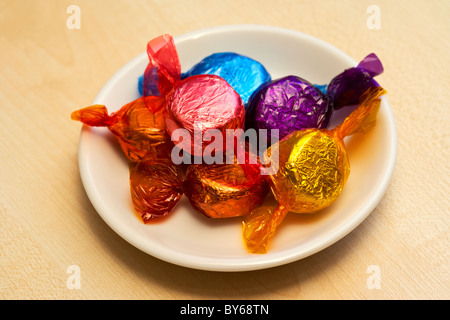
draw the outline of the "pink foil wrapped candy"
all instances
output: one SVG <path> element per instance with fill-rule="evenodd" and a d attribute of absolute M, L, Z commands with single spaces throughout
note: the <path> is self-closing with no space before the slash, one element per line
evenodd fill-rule
<path fill-rule="evenodd" d="M 196 156 L 201 156 L 204 149 L 215 140 L 209 136 L 210 142 L 206 136 L 219 133 L 225 142 L 226 129 L 244 129 L 245 108 L 240 96 L 223 78 L 215 75 L 197 75 L 181 80 L 181 69 L 177 52 L 172 37 L 168 35 L 164 35 L 149 41 L 147 48 L 148 55 L 150 60 L 144 75 L 144 89 L 151 82 L 155 82 L 155 75 L 157 78 L 157 83 L 161 98 L 165 99 L 163 114 L 165 118 L 167 130 L 175 144 L 184 151 Z M 177 129 L 183 129 L 183 131 L 173 135 Z M 215 151 L 223 151 L 218 146 Z"/>

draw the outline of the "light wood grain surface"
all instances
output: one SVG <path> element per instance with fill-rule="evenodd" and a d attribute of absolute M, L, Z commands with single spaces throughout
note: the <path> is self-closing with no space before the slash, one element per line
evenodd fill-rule
<path fill-rule="evenodd" d="M 178 1 L 72 0 L 0 0 L 0 299 L 446 299 L 450 298 L 449 273 L 449 158 L 450 44 L 450 1 L 323 0 L 319 1 L 182 0 Z M 194 270 L 166 263 L 144 253 L 129 244 L 108 227 L 93 208 L 82 186 L 77 161 L 78 142 L 81 125 L 69 119 L 73 110 L 89 105 L 105 82 L 124 64 L 145 50 L 147 41 L 163 33 L 177 35 L 207 27 L 244 23 L 272 25 L 297 30 L 325 40 L 358 60 L 370 52 L 377 52 L 385 67 L 385 73 L 378 79 L 389 92 L 389 101 L 396 119 L 399 145 L 397 163 L 389 188 L 382 200 L 368 218 L 350 234 L 325 250 L 299 261 L 275 268 L 249 272 L 225 273 Z M 69 15 L 66 11 L 72 3 L 80 8 L 80 29 L 69 29 L 66 23 Z M 380 10 L 380 29 L 369 29 L 367 7 L 377 5 Z M 367 285 L 368 269 L 372 264 L 379 267 L 380 287 L 372 289 Z M 68 288 L 68 267 L 80 267 L 80 289 Z"/>

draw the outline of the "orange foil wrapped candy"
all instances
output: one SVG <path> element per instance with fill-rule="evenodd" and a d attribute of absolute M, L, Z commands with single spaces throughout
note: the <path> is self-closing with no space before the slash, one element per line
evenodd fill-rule
<path fill-rule="evenodd" d="M 350 173 L 350 166 L 343 137 L 358 133 L 364 133 L 374 125 L 381 101 L 379 97 L 387 93 L 382 87 L 372 87 L 363 94 L 360 100 L 360 105 L 344 120 L 342 124 L 331 130 L 323 129 L 306 129 L 293 132 L 269 148 L 265 153 L 265 157 L 271 154 L 273 148 L 278 148 L 279 156 L 278 170 L 270 178 L 272 192 L 278 203 L 277 208 L 260 208 L 251 213 L 244 222 L 243 235 L 248 251 L 255 253 L 267 253 L 267 248 L 279 225 L 283 220 L 287 212 L 302 213 L 313 213 L 329 206 L 339 197 L 345 185 Z"/>
<path fill-rule="evenodd" d="M 194 156 L 202 156 L 204 149 L 213 142 L 217 153 L 221 152 L 224 146 L 220 145 L 210 136 L 212 132 L 216 138 L 220 134 L 221 141 L 225 141 L 226 129 L 244 129 L 245 108 L 240 95 L 222 78 L 215 75 L 197 75 L 181 80 L 181 70 L 178 55 L 172 37 L 168 35 L 164 35 L 149 41 L 147 48 L 149 63 L 145 71 L 143 81 L 144 89 L 156 82 L 161 98 L 165 100 L 163 114 L 165 118 L 167 130 L 176 145 L 181 149 Z M 178 129 L 184 129 L 174 133 Z"/>
<path fill-rule="evenodd" d="M 242 216 L 247 215 L 262 204 L 269 191 L 269 186 L 267 182 L 261 174 L 259 164 L 238 164 L 235 160 L 235 164 L 193 164 L 188 167 L 184 184 L 185 193 L 194 209 L 208 217 L 213 218 L 224 218 Z"/>
<path fill-rule="evenodd" d="M 247 162 L 243 164 L 236 163 L 226 164 L 193 164 L 188 166 L 185 176 L 183 167 L 169 162 L 144 161 L 130 165 L 130 181 L 133 204 L 136 210 L 146 223 L 152 219 L 167 216 L 173 209 L 180 199 L 183 193 L 187 196 L 193 208 L 198 212 L 210 218 L 228 218 L 246 215 L 262 204 L 269 191 L 269 184 L 261 174 L 261 164 L 251 164 Z"/>
<path fill-rule="evenodd" d="M 183 184 L 183 172 L 180 166 L 177 166 L 168 162 L 156 162 L 152 160 L 147 161 L 146 160 L 139 162 L 130 164 L 130 186 L 132 202 L 136 211 L 142 219 L 145 224 L 156 218 L 160 218 L 166 216 L 172 212 L 172 210 L 181 198 L 183 193 L 182 182 Z"/>
<path fill-rule="evenodd" d="M 107 127 L 116 138 L 127 158 L 131 161 L 139 161 L 146 157 L 152 157 L 155 159 L 170 159 L 170 154 L 173 147 L 170 137 L 167 133 L 161 108 L 157 106 L 163 101 L 150 96 L 153 105 L 155 103 L 155 109 L 161 109 L 154 113 L 149 110 L 146 102 L 147 98 L 142 97 L 125 105 L 119 110 L 109 115 L 107 109 L 104 105 L 95 105 L 75 111 L 71 114 L 71 118 L 90 126 Z"/>

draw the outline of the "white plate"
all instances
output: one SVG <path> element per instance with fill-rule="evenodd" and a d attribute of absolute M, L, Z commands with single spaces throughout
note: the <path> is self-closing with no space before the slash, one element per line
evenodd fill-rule
<path fill-rule="evenodd" d="M 245 271 L 272 267 L 298 260 L 317 252 L 336 242 L 355 228 L 370 214 L 382 197 L 389 183 L 395 164 L 397 148 L 397 138 L 394 118 L 387 99 L 383 99 L 376 126 L 368 135 L 346 139 L 351 167 L 350 178 L 341 196 L 331 207 L 315 215 L 301 215 L 289 214 L 274 238 L 269 252 L 263 255 L 251 254 L 246 251 L 242 238 L 241 219 L 217 220 L 207 218 L 193 210 L 184 196 L 170 217 L 159 223 L 144 225 L 133 211 L 130 195 L 128 163 L 108 129 L 83 126 L 80 137 L 79 162 L 81 177 L 89 199 L 104 221 L 117 233 L 132 245 L 157 258 L 179 265 L 198 269 L 218 271 Z M 357 65 L 356 61 L 334 47 L 313 37 L 295 31 L 259 25 L 234 25 L 197 31 L 175 38 L 183 72 L 211 53 L 226 51 L 232 51 L 246 55 L 263 63 L 274 79 L 291 74 L 300 76 L 314 83 L 325 84 L 346 68 Z M 143 52 L 120 69 L 105 85 L 94 100 L 93 104 L 105 104 L 110 112 L 139 97 L 137 86 L 138 78 L 144 71 L 148 61 L 147 54 Z M 372 48 L 367 48 L 368 55 Z"/>

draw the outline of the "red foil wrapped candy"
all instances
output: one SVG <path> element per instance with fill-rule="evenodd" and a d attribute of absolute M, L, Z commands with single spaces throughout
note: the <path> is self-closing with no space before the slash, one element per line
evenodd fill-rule
<path fill-rule="evenodd" d="M 197 156 L 202 156 L 204 150 L 211 142 L 211 134 L 219 136 L 222 140 L 223 144 L 215 144 L 215 152 L 225 152 L 226 132 L 227 129 L 244 129 L 244 120 L 245 110 L 240 97 L 228 83 L 223 78 L 213 75 L 199 75 L 187 78 L 174 88 L 167 99 L 164 113 L 167 130 L 171 135 L 174 142 L 177 146 L 191 154 Z M 173 133 L 178 129 L 185 129 L 178 133 L 186 133 L 180 136 Z"/>
<path fill-rule="evenodd" d="M 161 97 L 165 100 L 164 107 L 164 114 L 167 130 L 176 145 L 185 151 L 195 156 L 201 156 L 204 149 L 215 140 L 211 137 L 219 135 L 224 142 L 227 129 L 244 129 L 245 108 L 240 95 L 222 78 L 215 75 L 197 75 L 181 80 L 181 70 L 178 55 L 172 37 L 168 34 L 152 40 L 148 43 L 147 50 L 149 58 L 149 63 L 144 74 L 144 89 L 150 83 L 155 82 L 155 68 L 158 87 Z M 173 134 L 176 129 L 185 129 L 174 136 Z M 218 143 L 215 142 L 216 151 L 222 151 Z M 205 140 L 205 134 L 210 135 L 210 141 Z"/>

